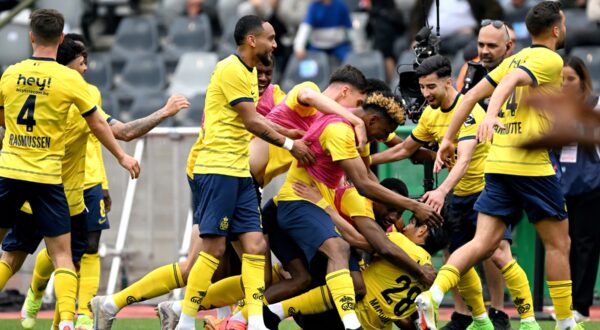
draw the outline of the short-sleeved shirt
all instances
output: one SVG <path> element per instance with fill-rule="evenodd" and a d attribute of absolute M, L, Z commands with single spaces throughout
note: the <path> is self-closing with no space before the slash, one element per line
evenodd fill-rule
<path fill-rule="evenodd" d="M 65 140 L 64 136 L 68 114 L 72 105 L 75 104 L 79 116 L 86 116 L 96 110 L 96 105 L 89 94 L 87 84 L 78 72 L 57 63 L 54 59 L 32 57 L 9 67 L 4 73 L 0 82 L 0 104 L 4 109 L 6 131 L 0 156 L 0 176 L 15 179 L 48 184 L 62 184 L 62 160 L 65 148 Z"/>
<path fill-rule="evenodd" d="M 100 184 L 104 190 L 108 190 L 108 183 L 105 170 L 102 153 L 102 146 L 100 142 L 94 134 L 89 134 L 86 148 L 85 175 L 84 190 L 86 190 Z M 99 106 L 102 107 L 100 91 L 94 86 L 90 84 L 90 94 L 93 100 L 97 100 Z M 110 117 L 107 117 L 103 112 L 103 114 L 109 123 L 111 121 Z"/>
<path fill-rule="evenodd" d="M 330 205 L 334 205 L 335 201 L 335 190 L 341 185 L 341 181 L 344 175 L 343 169 L 339 165 L 338 161 L 360 157 L 356 148 L 354 131 L 351 125 L 341 118 L 334 115 L 327 115 L 318 120 L 309 130 L 306 134 L 304 139 L 311 142 L 310 147 L 317 159 L 314 164 L 306 167 L 299 167 L 296 159 L 292 164 L 286 178 L 286 180 L 276 197 L 277 201 L 284 201 L 307 200 L 295 194 L 292 186 L 295 181 L 302 181 L 307 184 L 314 184 L 319 190 L 321 194 Z"/>
<path fill-rule="evenodd" d="M 549 94 L 558 91 L 562 83 L 562 74 L 563 60 L 557 53 L 543 46 L 533 45 L 504 60 L 499 66 L 488 74 L 485 78 L 495 87 L 507 75 L 515 69 L 523 70 L 533 79 L 533 86 L 524 86 L 516 87 L 501 108 L 500 118 L 506 129 L 496 129 L 485 168 L 486 173 L 508 174 L 523 176 L 544 176 L 555 175 L 547 149 L 527 150 L 519 147 L 524 143 L 542 135 L 549 129 L 550 124 L 549 119 L 545 114 L 534 109 L 521 101 L 533 91 L 540 93 Z"/>
<path fill-rule="evenodd" d="M 446 109 L 439 108 L 434 109 L 428 105 L 424 111 L 416 127 L 412 130 L 411 137 L 416 141 L 425 144 L 432 142 L 440 143 L 446 132 L 454 114 L 454 110 L 462 101 L 462 95 L 458 94 L 450 108 Z M 489 149 L 489 143 L 478 143 L 474 152 L 467 171 L 455 187 L 453 193 L 458 196 L 467 196 L 481 191 L 484 187 L 484 170 L 485 162 Z M 481 106 L 477 104 L 469 116 L 462 125 L 455 141 L 455 148 L 459 141 L 472 139 L 476 139 L 478 126 L 485 117 L 485 112 Z"/>
<path fill-rule="evenodd" d="M 366 316 L 368 319 L 360 318 L 361 324 L 370 329 L 386 329 L 392 322 L 407 318 L 417 310 L 414 301 L 418 294 L 428 289 L 407 272 L 399 268 L 380 256 L 375 255 L 374 259 L 362 274 L 367 291 L 366 295 L 361 302 L 368 312 Z M 431 264 L 431 257 L 429 253 L 402 234 L 397 232 L 388 233 L 389 239 L 404 251 L 409 257 L 420 265 Z"/>
<path fill-rule="evenodd" d="M 90 130 L 85 119 L 81 117 L 77 108 L 73 105 L 69 111 L 64 135 L 65 139 L 65 147 L 64 156 L 62 159 L 62 180 L 66 197 L 69 207 L 69 212 L 72 217 L 85 211 L 84 196 L 84 191 L 85 171 L 87 164 L 87 148 L 89 137 L 93 135 Z M 92 100 L 99 103 L 100 101 L 100 94 L 95 86 L 88 84 L 87 89 L 93 97 Z M 110 117 L 99 107 L 96 109 L 105 120 L 110 121 Z M 31 213 L 31 209 L 26 202 L 21 210 L 27 213 Z"/>
<path fill-rule="evenodd" d="M 238 55 L 232 55 L 219 62 L 214 70 L 208 87 L 205 104 L 203 128 L 203 137 L 196 142 L 200 143 L 194 167 L 194 174 L 218 174 L 239 177 L 250 177 L 249 162 L 249 145 L 252 135 L 245 127 L 241 116 L 233 106 L 243 102 L 257 103 L 259 96 L 256 69 L 246 65 Z"/>

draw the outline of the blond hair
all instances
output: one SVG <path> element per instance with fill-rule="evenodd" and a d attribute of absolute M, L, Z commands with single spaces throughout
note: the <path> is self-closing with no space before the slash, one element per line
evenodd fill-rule
<path fill-rule="evenodd" d="M 395 122 L 400 125 L 403 125 L 405 122 L 405 111 L 403 107 L 397 97 L 391 93 L 386 93 L 376 92 L 369 95 L 363 105 L 363 109 L 374 108 L 384 112 Z"/>

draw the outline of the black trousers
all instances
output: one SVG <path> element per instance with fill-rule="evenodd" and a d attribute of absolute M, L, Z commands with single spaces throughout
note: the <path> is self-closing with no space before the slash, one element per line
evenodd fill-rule
<path fill-rule="evenodd" d="M 600 189 L 593 192 L 576 196 L 566 197 L 569 219 L 569 234 L 571 238 L 570 263 L 573 286 L 573 309 L 585 316 L 589 316 L 589 309 L 593 302 L 593 293 L 599 264 L 600 250 L 600 216 L 598 210 L 600 203 Z"/>

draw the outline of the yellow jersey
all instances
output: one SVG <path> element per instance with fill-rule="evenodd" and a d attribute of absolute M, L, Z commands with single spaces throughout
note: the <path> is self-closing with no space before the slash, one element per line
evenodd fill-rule
<path fill-rule="evenodd" d="M 53 59 L 32 57 L 9 67 L 4 73 L 0 82 L 0 105 L 4 110 L 6 131 L 0 156 L 0 176 L 15 179 L 46 184 L 62 184 L 62 166 L 61 161 L 64 156 L 65 142 L 64 136 L 68 114 L 72 105 L 75 105 L 79 116 L 86 116 L 96 110 L 96 105 L 90 97 L 86 83 L 79 73 L 59 64 Z"/>
<path fill-rule="evenodd" d="M 326 177 L 336 172 L 343 172 L 335 162 L 347 159 L 356 158 L 360 156 L 356 148 L 354 131 L 352 127 L 345 123 L 338 122 L 328 124 L 318 132 L 314 132 L 318 137 L 317 143 L 322 152 L 316 153 L 317 158 L 317 162 L 313 165 L 315 169 L 319 170 L 321 176 Z M 340 186 L 338 185 L 332 187 L 309 173 L 305 167 L 299 167 L 297 160 L 294 159 L 287 174 L 286 180 L 280 190 L 276 197 L 276 201 L 285 201 L 306 200 L 295 193 L 292 187 L 293 183 L 297 181 L 302 181 L 307 184 L 316 186 L 329 205 L 334 205 L 336 188 Z M 316 129 L 317 122 L 311 128 L 305 137 L 311 134 L 311 130 Z M 327 163 L 328 161 L 330 166 L 318 166 L 322 163 Z M 315 147 L 314 143 L 310 145 L 311 150 L 315 151 Z"/>
<path fill-rule="evenodd" d="M 500 65 L 486 76 L 487 80 L 495 87 L 501 80 L 505 76 L 517 68 L 525 71 L 533 81 L 533 86 L 524 86 L 516 87 L 501 109 L 499 116 L 506 129 L 496 129 L 484 172 L 489 173 L 507 174 L 523 176 L 548 176 L 555 175 L 547 149 L 526 150 L 520 147 L 523 143 L 541 136 L 549 129 L 550 124 L 549 119 L 544 113 L 537 111 L 521 101 L 533 91 L 545 94 L 554 93 L 561 89 L 563 61 L 560 55 L 546 47 L 533 45 L 504 60 Z"/>
<path fill-rule="evenodd" d="M 89 134 L 86 149 L 85 174 L 84 191 L 99 184 L 102 184 L 102 190 L 109 190 L 103 159 L 102 150 L 102 146 L 100 142 L 94 134 Z M 102 107 L 101 93 L 96 86 L 89 84 L 90 94 L 93 100 L 98 100 L 97 103 L 100 108 Z M 103 112 L 103 116 L 107 118 L 107 122 L 113 120 Z"/>
<path fill-rule="evenodd" d="M 408 317 L 417 310 L 414 301 L 419 293 L 428 289 L 407 272 L 395 266 L 380 256 L 376 255 L 362 275 L 367 291 L 363 300 L 357 304 L 357 315 L 364 329 L 383 329 L 389 327 L 391 323 Z M 431 264 L 431 256 L 421 247 L 399 232 L 388 233 L 389 239 L 406 253 L 412 259 L 421 265 Z"/>
<path fill-rule="evenodd" d="M 462 94 L 458 93 L 450 108 L 446 109 L 439 108 L 437 109 L 427 106 L 422 115 L 416 127 L 412 131 L 411 136 L 414 140 L 420 143 L 425 144 L 435 141 L 439 144 L 445 135 L 454 113 L 454 110 L 462 100 Z M 466 196 L 477 193 L 483 190 L 484 184 L 484 171 L 485 161 L 490 147 L 489 144 L 478 143 L 474 152 L 467 171 L 463 177 L 454 188 L 453 194 L 459 196 Z M 477 130 L 479 124 L 485 118 L 485 110 L 477 103 L 471 113 L 462 126 L 455 141 L 455 148 L 459 141 L 463 140 L 476 138 Z"/>
<path fill-rule="evenodd" d="M 93 135 L 90 130 L 85 119 L 81 117 L 77 108 L 73 105 L 69 111 L 64 135 L 65 141 L 65 147 L 64 156 L 62 159 L 62 179 L 65 193 L 69 208 L 70 215 L 73 216 L 81 213 L 85 210 L 84 197 L 84 184 L 86 173 L 87 161 L 87 147 L 89 144 L 89 137 Z M 100 93 L 94 85 L 88 84 L 87 88 L 93 100 L 99 104 L 101 104 Z M 21 210 L 27 213 L 32 213 L 29 203 L 25 203 Z M 99 107 L 97 109 L 103 118 L 109 121 L 110 117 Z"/>
<path fill-rule="evenodd" d="M 256 105 L 259 96 L 256 69 L 249 67 L 236 55 L 232 55 L 219 62 L 213 72 L 207 91 L 204 114 L 203 133 L 202 139 L 198 139 L 198 152 L 195 160 L 194 173 L 201 174 L 218 174 L 239 177 L 250 177 L 249 162 L 249 143 L 252 135 L 245 127 L 241 117 L 233 107 L 237 104 L 243 102 L 252 102 Z"/>

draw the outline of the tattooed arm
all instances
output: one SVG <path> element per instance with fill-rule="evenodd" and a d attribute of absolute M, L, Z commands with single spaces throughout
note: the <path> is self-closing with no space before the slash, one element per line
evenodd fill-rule
<path fill-rule="evenodd" d="M 256 136 L 269 143 L 283 148 L 288 138 L 279 133 L 267 124 L 265 118 L 261 119 L 257 113 L 254 104 L 251 102 L 239 102 L 233 107 L 240 115 L 245 126 L 248 131 Z M 291 150 L 288 148 L 293 156 L 301 162 L 307 164 L 312 164 L 315 160 L 314 156 L 306 144 L 300 140 L 294 140 L 292 145 L 290 141 Z"/>
<path fill-rule="evenodd" d="M 130 141 L 144 135 L 159 124 L 166 119 L 175 115 L 183 108 L 189 108 L 190 104 L 188 100 L 184 97 L 179 95 L 175 95 L 170 97 L 164 107 L 145 117 L 141 118 L 125 123 L 113 119 L 109 124 L 116 139 L 126 141 Z"/>

